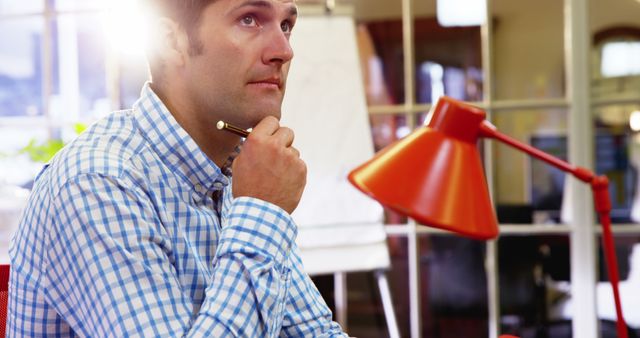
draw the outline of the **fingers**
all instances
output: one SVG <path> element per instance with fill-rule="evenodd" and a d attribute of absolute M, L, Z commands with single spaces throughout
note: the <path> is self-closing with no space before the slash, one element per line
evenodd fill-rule
<path fill-rule="evenodd" d="M 286 147 L 290 147 L 292 145 L 294 138 L 294 131 L 289 128 L 285 127 L 281 127 L 272 135 L 276 138 L 278 143 Z"/>
<path fill-rule="evenodd" d="M 276 143 L 285 147 L 289 147 L 293 144 L 294 136 L 294 132 L 290 128 L 284 127 L 280 127 L 278 119 L 269 115 L 259 122 L 253 129 L 251 133 L 254 137 L 259 136 L 273 136 Z"/>
<path fill-rule="evenodd" d="M 300 153 L 297 149 L 293 147 L 289 147 L 288 150 L 293 153 L 293 154 L 296 158 L 300 158 Z"/>
<path fill-rule="evenodd" d="M 253 129 L 250 135 L 269 136 L 273 135 L 279 128 L 279 123 L 278 119 L 272 116 L 267 116 L 260 121 Z"/>
<path fill-rule="evenodd" d="M 232 189 L 234 196 L 247 196 L 257 198 L 275 204 L 289 213 L 293 212 L 299 203 L 306 183 L 307 171 L 307 166 L 301 158 L 299 150 L 293 147 L 294 133 L 290 128 L 280 126 L 278 120 L 273 117 L 266 117 L 256 125 L 246 139 L 241 152 L 235 159 L 233 163 L 234 180 Z"/>

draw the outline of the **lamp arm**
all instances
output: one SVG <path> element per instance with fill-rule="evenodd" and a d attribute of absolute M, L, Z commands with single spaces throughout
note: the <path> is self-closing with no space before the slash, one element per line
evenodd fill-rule
<path fill-rule="evenodd" d="M 588 183 L 592 182 L 596 175 L 591 171 L 585 168 L 573 165 L 558 158 L 544 152 L 527 144 L 521 142 L 498 131 L 496 127 L 486 120 L 484 120 L 480 125 L 480 136 L 495 139 L 520 150 L 532 156 L 548 163 L 562 170 L 562 171 L 570 173 L 581 181 Z"/>
<path fill-rule="evenodd" d="M 597 176 L 591 171 L 585 168 L 572 165 L 569 163 L 499 132 L 496 127 L 485 119 L 480 125 L 478 136 L 495 139 L 522 151 L 534 157 L 544 161 L 566 172 L 570 173 L 575 177 L 584 182 L 590 184 L 593 194 L 595 208 L 599 216 L 603 231 L 602 241 L 606 259 L 609 279 L 611 283 L 614 298 L 617 317 L 617 332 L 619 338 L 628 338 L 627 327 L 623 316 L 618 286 L 619 280 L 617 261 L 611 227 L 610 213 L 611 209 L 611 202 L 608 190 L 608 181 L 607 177 L 603 175 Z"/>
<path fill-rule="evenodd" d="M 617 327 L 618 337 L 623 338 L 628 338 L 627 326 L 624 319 L 619 291 L 619 278 L 616 253 L 611 227 L 610 213 L 611 209 L 611 202 L 608 188 L 609 182 L 606 176 L 602 175 L 594 178 L 591 183 L 596 211 L 598 212 L 603 231 L 602 240 L 603 247 L 605 251 L 605 258 L 607 262 L 607 268 L 609 277 L 612 287 L 612 291 L 614 296 L 617 319 L 616 323 Z"/>

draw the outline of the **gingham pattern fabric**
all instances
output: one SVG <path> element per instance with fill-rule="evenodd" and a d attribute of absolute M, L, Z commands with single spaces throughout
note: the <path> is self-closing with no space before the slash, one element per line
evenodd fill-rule
<path fill-rule="evenodd" d="M 229 170 L 216 167 L 180 126 L 147 84 L 131 110 L 116 112 L 95 124 L 59 153 L 38 176 L 18 231 L 13 236 L 10 251 L 12 268 L 10 282 L 8 336 L 174 337 L 189 336 L 227 337 L 298 337 L 345 336 L 313 284 L 304 272 L 295 242 L 296 227 L 289 214 L 272 204 L 249 197 L 232 198 Z"/>

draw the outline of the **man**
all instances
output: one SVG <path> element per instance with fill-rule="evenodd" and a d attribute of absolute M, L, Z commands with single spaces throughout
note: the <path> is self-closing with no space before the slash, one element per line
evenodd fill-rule
<path fill-rule="evenodd" d="M 297 11 L 293 0 L 237 0 L 193 1 L 162 0 L 153 28 L 156 40 L 150 54 L 151 83 L 146 84 L 132 110 L 117 112 L 98 122 L 59 153 L 37 177 L 31 198 L 10 249 L 12 264 L 8 326 L 8 336 L 87 336 L 104 337 L 209 336 L 213 337 L 344 336 L 311 280 L 304 274 L 295 243 L 296 227 L 289 215 L 297 206 L 305 184 L 306 168 L 293 144 L 293 131 L 278 124 L 288 68 L 293 55 L 289 42 Z M 254 127 L 236 158 L 241 138 L 214 128 L 219 119 L 247 128 Z"/>

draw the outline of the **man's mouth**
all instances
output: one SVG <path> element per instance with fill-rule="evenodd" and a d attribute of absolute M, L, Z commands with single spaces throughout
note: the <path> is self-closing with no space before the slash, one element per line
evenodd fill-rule
<path fill-rule="evenodd" d="M 249 82 L 250 85 L 254 85 L 263 87 L 268 88 L 274 88 L 281 89 L 282 87 L 282 82 L 280 78 L 278 77 L 269 77 L 271 78 L 267 78 Z"/>

